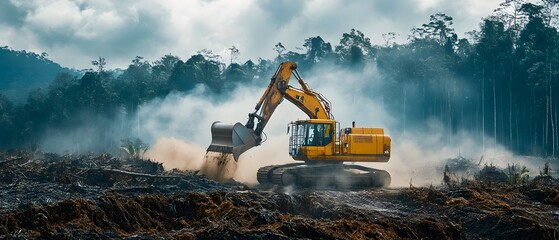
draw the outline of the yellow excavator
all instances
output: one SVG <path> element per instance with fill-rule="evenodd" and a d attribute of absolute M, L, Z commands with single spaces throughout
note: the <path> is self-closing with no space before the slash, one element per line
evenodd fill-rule
<path fill-rule="evenodd" d="M 267 166 L 259 169 L 257 173 L 257 179 L 260 184 L 269 184 L 281 186 L 343 188 L 376 188 L 389 186 L 391 181 L 390 174 L 386 171 L 353 164 L 344 164 L 344 162 L 386 162 L 390 159 L 391 149 L 391 138 L 384 134 L 384 128 L 368 128 L 356 127 L 354 121 L 351 127 L 341 128 L 331 113 L 331 104 L 324 96 L 310 89 L 301 77 L 294 62 L 287 61 L 280 64 L 261 98 L 257 104 L 253 113 L 249 113 L 248 122 L 244 125 L 240 123 L 228 124 L 217 121 L 211 125 L 212 141 L 207 151 L 233 155 L 236 162 L 242 153 L 262 143 L 262 135 L 265 127 L 278 105 L 285 99 L 292 103 L 308 115 L 310 119 L 291 122 L 288 127 L 290 131 L 289 146 L 289 153 L 293 159 L 301 162 L 289 164 Z M 298 89 L 288 84 L 292 75 L 297 79 L 302 88 Z"/>

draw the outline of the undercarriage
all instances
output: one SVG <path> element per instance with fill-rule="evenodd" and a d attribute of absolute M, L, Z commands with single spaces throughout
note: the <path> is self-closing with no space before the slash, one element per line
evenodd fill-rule
<path fill-rule="evenodd" d="M 266 166 L 259 169 L 257 173 L 257 179 L 260 184 L 265 185 L 273 185 L 285 187 L 290 186 L 301 188 L 323 188 L 346 189 L 373 188 L 378 188 L 389 187 L 391 180 L 390 174 L 386 171 L 352 164 L 332 163 L 320 163 L 316 164 L 302 163 L 294 163 L 290 164 Z"/>

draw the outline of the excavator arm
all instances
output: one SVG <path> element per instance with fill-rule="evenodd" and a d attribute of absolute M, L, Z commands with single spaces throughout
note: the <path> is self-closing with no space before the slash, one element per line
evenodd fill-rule
<path fill-rule="evenodd" d="M 330 102 L 320 94 L 310 89 L 300 76 L 297 70 L 297 65 L 293 62 L 288 62 L 281 63 L 272 78 L 262 97 L 255 107 L 255 112 L 249 114 L 249 120 L 245 126 L 250 129 L 253 129 L 256 136 L 260 138 L 263 130 L 278 105 L 285 99 L 292 103 L 308 115 L 310 119 L 333 119 L 331 112 Z M 301 86 L 301 89 L 293 87 L 288 84 L 292 75 L 296 78 Z M 254 129 L 254 122 L 257 118 L 258 123 Z"/>
<path fill-rule="evenodd" d="M 297 70 L 297 65 L 293 62 L 288 61 L 280 64 L 280 65 L 271 79 L 269 84 L 255 107 L 255 111 L 249 114 L 249 119 L 245 125 L 238 123 L 232 125 L 219 122 L 214 122 L 211 129 L 212 135 L 212 142 L 206 151 L 211 151 L 225 153 L 232 153 L 236 161 L 240 154 L 255 146 L 259 145 L 262 141 L 262 132 L 279 104 L 285 99 L 292 103 L 308 115 L 310 119 L 333 119 L 330 102 L 320 94 L 310 89 L 302 79 Z M 290 86 L 289 82 L 292 75 L 296 78 L 301 87 L 300 89 Z M 256 119 L 258 121 L 255 126 Z"/>

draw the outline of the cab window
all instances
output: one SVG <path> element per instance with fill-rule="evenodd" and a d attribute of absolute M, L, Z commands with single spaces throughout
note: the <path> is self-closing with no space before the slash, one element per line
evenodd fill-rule
<path fill-rule="evenodd" d="M 304 143 L 304 145 L 309 146 L 325 146 L 331 142 L 332 140 L 332 126 L 329 124 L 325 124 L 307 123 L 305 129 L 306 135 Z"/>

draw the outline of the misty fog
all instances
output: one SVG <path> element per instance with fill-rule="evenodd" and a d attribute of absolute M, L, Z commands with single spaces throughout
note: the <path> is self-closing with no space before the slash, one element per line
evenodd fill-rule
<path fill-rule="evenodd" d="M 332 109 L 336 120 L 340 122 L 342 127 L 349 127 L 354 120 L 357 126 L 370 127 L 382 127 L 392 139 L 393 149 L 391 160 L 387 163 L 355 163 L 371 167 L 388 170 L 392 176 L 392 186 L 439 184 L 442 176 L 441 170 L 445 163 L 446 159 L 461 156 L 478 160 L 483 156 L 482 164 L 492 164 L 502 167 L 512 164 L 527 165 L 534 173 L 544 163 L 540 161 L 526 161 L 523 157 L 515 156 L 504 147 L 499 145 L 485 146 L 474 140 L 468 132 L 460 131 L 452 136 L 453 141 L 448 141 L 447 135 L 440 122 L 433 120 L 423 127 L 403 130 L 397 116 L 392 116 L 388 110 L 394 106 L 383 100 L 379 74 L 374 67 L 367 67 L 361 72 L 328 64 L 311 69 L 299 69 L 302 76 L 311 88 L 327 97 L 332 103 Z M 211 142 L 210 126 L 215 120 L 227 123 L 246 122 L 249 112 L 253 112 L 256 103 L 265 89 L 265 83 L 239 85 L 224 99 L 209 96 L 211 93 L 201 85 L 188 94 L 175 93 L 161 99 L 156 99 L 140 106 L 138 112 L 130 117 L 124 125 L 131 126 L 137 137 L 147 142 L 151 147 L 144 156 L 163 163 L 166 169 L 199 170 L 203 166 L 205 150 Z M 287 123 L 308 117 L 288 101 L 284 101 L 277 109 L 264 131 L 266 138 L 262 145 L 245 152 L 239 159 L 233 179 L 250 184 L 256 184 L 256 172 L 259 167 L 295 161 L 288 155 L 288 146 Z M 113 135 L 115 141 L 126 136 Z M 84 133 L 84 127 L 74 130 Z M 297 82 L 292 80 L 291 85 L 297 86 Z M 257 79 L 267 83 L 269 79 Z M 44 142 L 54 142 L 50 138 Z"/>

